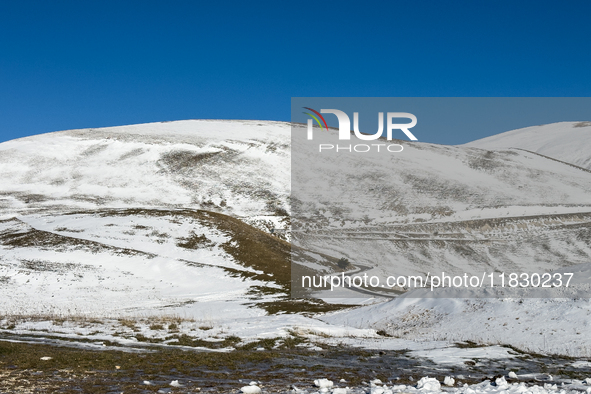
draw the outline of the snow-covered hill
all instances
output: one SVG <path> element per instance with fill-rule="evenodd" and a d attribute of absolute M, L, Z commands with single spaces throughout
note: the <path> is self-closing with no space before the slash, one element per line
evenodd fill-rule
<path fill-rule="evenodd" d="M 287 216 L 290 180 L 289 124 L 277 122 L 187 120 L 183 121 L 56 132 L 0 143 L 0 206 L 3 214 L 51 208 L 78 209 L 137 207 L 158 207 L 203 209 L 252 218 L 259 216 Z"/>
<path fill-rule="evenodd" d="M 440 268 L 451 274 L 468 270 L 517 271 L 533 267 L 546 270 L 591 262 L 591 171 L 524 150 L 499 150 L 405 142 L 403 154 L 391 155 L 386 165 L 370 155 L 355 158 L 326 156 L 319 172 L 318 157 L 291 155 L 290 125 L 277 121 L 187 121 L 57 132 L 0 143 L 0 285 L 0 315 L 55 315 L 142 316 L 168 313 L 202 320 L 221 319 L 230 332 L 249 323 L 250 335 L 265 326 L 265 335 L 288 332 L 295 324 L 324 332 L 357 332 L 370 336 L 383 329 L 399 336 L 397 322 L 382 320 L 408 307 L 412 294 L 371 310 L 371 317 L 357 324 L 351 316 L 323 322 L 299 313 L 286 319 L 281 313 L 326 311 L 342 308 L 317 302 L 289 300 L 291 256 L 295 273 L 322 274 L 338 272 L 337 260 L 345 255 L 353 264 L 352 269 L 375 275 L 425 273 Z M 417 332 L 406 335 L 411 339 L 433 337 L 456 340 L 420 330 L 430 321 L 429 314 L 418 314 Z M 579 308 L 580 304 L 566 302 L 557 306 L 556 316 Z M 460 315 L 461 303 L 447 309 L 450 322 Z M 441 301 L 432 299 L 416 307 L 433 310 Z M 298 248 L 290 244 L 290 232 L 269 230 L 288 228 L 295 219 L 292 235 Z M 319 143 L 335 136 L 318 134 Z M 585 314 L 577 324 L 591 324 Z M 361 331 L 341 327 L 355 324 Z M 591 344 L 591 339 L 584 337 L 581 344 Z M 344 191 L 334 199 L 334 189 Z M 455 330 L 451 322 L 444 329 Z M 492 324 L 491 329 L 504 330 Z"/>
<path fill-rule="evenodd" d="M 523 297 L 502 297 L 500 290 L 497 298 L 454 298 L 453 290 L 447 290 L 448 294 L 438 298 L 416 298 L 411 293 L 381 304 L 362 307 L 349 311 L 337 312 L 322 318 L 332 324 L 345 324 L 360 328 L 374 328 L 398 338 L 417 340 L 446 340 L 456 342 L 469 341 L 482 344 L 508 344 L 526 351 L 542 354 L 562 354 L 578 357 L 591 358 L 591 332 L 588 328 L 591 323 L 591 306 L 589 299 L 561 297 L 540 299 Z"/>
<path fill-rule="evenodd" d="M 279 122 L 190 120 L 106 128 L 62 131 L 0 143 L 0 299 L 0 314 L 44 316 L 90 315 L 97 316 L 132 316 L 156 314 L 170 314 L 199 319 L 216 319 L 260 317 L 271 311 L 322 309 L 321 304 L 301 302 L 296 305 L 289 302 L 290 246 L 284 240 L 289 233 L 268 231 L 289 226 L 290 158 L 288 124 Z M 334 264 L 321 258 L 311 258 L 315 264 L 329 270 Z"/>
<path fill-rule="evenodd" d="M 491 150 L 498 150 L 512 148 L 517 148 L 530 151 L 585 168 L 591 169 L 591 122 L 564 122 L 524 128 L 510 131 L 473 141 L 464 145 L 465 146 Z"/>
<path fill-rule="evenodd" d="M 403 152 L 396 154 L 321 154 L 306 148 L 307 141 L 296 139 L 291 151 L 297 158 L 293 163 L 292 194 L 293 236 L 298 245 L 334 256 L 342 256 L 371 268 L 366 273 L 384 278 L 388 275 L 412 275 L 439 272 L 480 274 L 491 271 L 520 272 L 541 272 L 591 261 L 591 171 L 523 150 L 488 150 L 463 146 L 447 146 L 405 141 L 396 141 L 404 146 Z M 313 138 L 316 144 L 331 144 L 336 137 L 327 133 L 319 133 Z"/>

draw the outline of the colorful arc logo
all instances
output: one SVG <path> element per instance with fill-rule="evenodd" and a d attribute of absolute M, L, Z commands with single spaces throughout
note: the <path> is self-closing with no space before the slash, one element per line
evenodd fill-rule
<path fill-rule="evenodd" d="M 328 129 L 328 127 L 326 122 L 323 116 L 318 112 L 311 108 L 307 107 L 303 107 L 303 108 L 313 112 L 314 114 L 307 112 L 303 112 L 303 113 L 308 115 L 315 119 L 318 124 L 321 128 L 322 129 L 326 128 L 327 131 Z M 324 127 L 318 118 L 318 117 L 323 120 L 324 126 Z"/>

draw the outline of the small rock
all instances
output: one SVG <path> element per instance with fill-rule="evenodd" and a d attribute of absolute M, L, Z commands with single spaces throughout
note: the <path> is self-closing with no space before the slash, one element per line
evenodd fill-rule
<path fill-rule="evenodd" d="M 249 386 L 245 386 L 240 389 L 242 393 L 247 394 L 257 394 L 261 393 L 261 389 L 258 386 L 254 385 L 247 385 Z"/>
<path fill-rule="evenodd" d="M 314 383 L 317 387 L 322 388 L 329 388 L 333 386 L 334 384 L 332 381 L 324 378 L 322 379 L 320 379 L 314 380 Z"/>
<path fill-rule="evenodd" d="M 53 357 L 45 356 L 43 357 L 41 357 L 40 360 L 45 361 L 51 360 L 52 358 Z"/>
<path fill-rule="evenodd" d="M 511 371 L 510 371 L 508 375 L 509 378 L 513 379 L 517 379 L 518 377 L 515 372 Z"/>
<path fill-rule="evenodd" d="M 440 391 L 441 387 L 441 386 L 440 382 L 436 379 L 434 378 L 424 377 L 419 380 L 417 385 L 417 389 L 422 389 L 425 391 Z"/>
<path fill-rule="evenodd" d="M 500 377 L 495 380 L 495 383 L 498 388 L 499 387 L 500 390 L 504 390 L 509 387 L 509 385 L 504 377 Z"/>
<path fill-rule="evenodd" d="M 149 381 L 145 380 L 143 382 L 144 385 L 151 385 L 153 384 Z"/>
<path fill-rule="evenodd" d="M 172 382 L 171 380 L 170 386 L 175 387 L 183 387 L 179 382 L 178 380 L 173 380 Z"/>

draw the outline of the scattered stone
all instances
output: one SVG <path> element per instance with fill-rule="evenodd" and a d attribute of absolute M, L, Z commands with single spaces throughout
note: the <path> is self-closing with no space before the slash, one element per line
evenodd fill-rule
<path fill-rule="evenodd" d="M 334 384 L 332 381 L 325 378 L 321 378 L 323 379 L 318 379 L 314 380 L 314 383 L 317 387 L 322 388 L 331 388 Z"/>
<path fill-rule="evenodd" d="M 179 382 L 178 380 L 173 380 L 172 382 L 171 380 L 170 386 L 175 387 L 183 387 Z"/>
<path fill-rule="evenodd" d="M 419 380 L 417 385 L 417 389 L 422 389 L 426 391 L 440 391 L 441 387 L 441 386 L 440 382 L 436 379 L 434 378 L 424 377 Z"/>
<path fill-rule="evenodd" d="M 249 386 L 245 386 L 240 389 L 242 393 L 247 394 L 257 394 L 261 393 L 261 389 L 256 385 L 247 385 Z"/>

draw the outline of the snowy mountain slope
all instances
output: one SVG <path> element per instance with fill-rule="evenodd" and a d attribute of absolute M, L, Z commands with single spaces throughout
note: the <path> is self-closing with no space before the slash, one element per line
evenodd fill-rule
<path fill-rule="evenodd" d="M 286 216 L 289 191 L 289 125 L 277 122 L 188 120 L 184 121 L 94 129 L 73 130 L 46 134 L 0 143 L 0 206 L 5 213 L 57 207 L 91 209 L 98 207 L 160 207 L 216 210 L 237 216 Z"/>
<path fill-rule="evenodd" d="M 540 274 L 580 264 L 588 264 L 591 259 L 591 214 L 547 215 L 535 217 L 519 217 L 499 219 L 486 219 L 461 222 L 390 226 L 378 230 L 374 227 L 354 230 L 326 230 L 321 232 L 295 233 L 294 237 L 298 243 L 312 250 L 322 250 L 331 256 L 345 256 L 357 264 L 372 267 L 363 274 L 379 276 L 383 281 L 388 276 L 437 274 L 443 272 L 449 275 L 475 274 L 480 276 L 484 273 L 500 272 L 515 273 L 527 272 Z M 585 283 L 590 282 L 588 277 Z"/>
<path fill-rule="evenodd" d="M 567 207 L 590 207 L 591 173 L 525 151 L 490 151 L 460 146 L 449 146 L 403 141 L 393 141 L 404 146 L 404 151 L 396 154 L 338 154 L 333 151 L 321 153 L 301 146 L 307 143 L 296 138 L 292 149 L 297 155 L 292 162 L 292 207 L 300 219 L 309 218 L 311 223 L 299 223 L 309 229 L 341 223 L 343 228 L 353 224 L 378 225 L 430 221 L 450 221 L 474 219 L 485 217 L 513 216 L 560 213 Z M 324 133 L 314 137 L 315 145 L 334 143 L 334 135 Z M 327 220 L 316 220 L 323 217 Z"/>
<path fill-rule="evenodd" d="M 494 344 L 508 344 L 525 351 L 543 354 L 558 354 L 587 358 L 591 357 L 591 305 L 587 299 L 565 297 L 540 299 L 524 298 L 493 298 L 481 299 L 455 298 L 450 289 L 446 298 L 415 298 L 409 294 L 378 305 L 364 306 L 351 310 L 331 313 L 321 319 L 332 324 L 344 324 L 359 328 L 372 328 L 383 331 L 397 338 L 416 340 L 445 340 L 457 342 L 470 341 L 475 343 Z"/>
<path fill-rule="evenodd" d="M 344 255 L 354 263 L 370 268 L 368 273 L 383 275 L 397 269 L 397 274 L 425 273 L 438 267 L 452 273 L 470 270 L 524 270 L 533 266 L 546 270 L 587 262 L 591 254 L 589 239 L 591 172 L 524 151 L 487 151 L 482 149 L 396 141 L 406 147 L 402 153 L 389 155 L 387 165 L 374 155 L 350 156 L 314 155 L 290 157 L 290 125 L 279 122 L 194 120 L 107 128 L 66 131 L 25 138 L 0 144 L 1 214 L 8 219 L 15 216 L 37 229 L 119 247 L 142 240 L 140 251 L 184 259 L 189 253 L 176 245 L 190 232 L 176 229 L 169 240 L 162 236 L 171 224 L 156 221 L 144 235 L 141 230 L 105 226 L 110 215 L 118 216 L 121 209 L 191 210 L 168 215 L 193 215 L 196 210 L 223 213 L 264 230 L 290 225 L 289 192 L 293 192 L 296 242 L 304 252 L 293 256 L 303 269 L 321 273 L 334 272 L 336 260 Z M 216 238 L 217 225 L 210 215 L 206 224 L 209 237 Z M 214 264 L 236 270 L 236 263 L 227 258 Z M 67 229 L 81 225 L 81 232 L 60 233 L 59 228 Z M 319 134 L 319 143 L 332 141 L 333 135 Z M 199 256 L 208 245 L 197 245 L 193 253 Z M 290 190 L 290 172 L 293 164 L 294 190 Z M 137 220 L 137 213 L 127 212 L 128 220 Z M 335 187 L 344 191 L 336 198 L 332 194 Z M 275 234 L 289 239 L 289 232 Z M 293 149 L 300 153 L 299 139 Z"/>
<path fill-rule="evenodd" d="M 336 263 L 340 257 L 348 257 L 356 269 L 371 275 L 425 273 L 436 268 L 451 273 L 478 270 L 513 272 L 533 267 L 546 270 L 591 262 L 591 172 L 523 150 L 491 151 L 472 147 L 403 142 L 404 152 L 390 156 L 386 165 L 369 155 L 354 158 L 326 156 L 319 172 L 318 157 L 306 156 L 293 159 L 290 149 L 290 124 L 277 122 L 237 121 L 186 121 L 99 129 L 66 131 L 0 143 L 0 298 L 0 314 L 93 314 L 102 316 L 173 314 L 198 318 L 219 314 L 226 321 L 257 319 L 256 328 L 282 319 L 265 314 L 337 309 L 318 303 L 298 303 L 287 299 L 291 271 L 287 268 L 293 256 L 301 273 L 320 274 L 339 272 Z M 398 313 L 410 303 L 410 294 L 381 308 L 362 328 L 386 329 L 398 336 L 398 326 L 382 325 L 382 318 Z M 409 327 L 409 339 L 440 335 L 420 329 L 431 320 L 418 316 L 421 325 Z M 288 228 L 293 221 L 295 248 L 268 229 Z M 454 330 L 453 319 L 461 314 L 459 306 L 451 312 L 446 330 Z M 344 320 L 334 320 L 334 324 L 353 325 L 352 314 Z M 319 134 L 317 142 L 332 141 L 335 136 Z M 299 324 L 321 324 L 299 315 Z M 558 306 L 556 317 L 569 306 L 567 302 Z M 505 326 L 493 326 L 497 339 Z M 469 336 L 467 327 L 466 337 L 485 342 L 485 337 Z M 335 197 L 334 189 L 345 191 Z"/>
<path fill-rule="evenodd" d="M 0 277 L 2 281 L 0 293 L 4 300 L 0 313 L 38 313 L 49 310 L 59 313 L 90 311 L 104 315 L 111 313 L 147 312 L 165 309 L 171 311 L 177 309 L 189 315 L 202 313 L 204 301 L 209 309 L 213 302 L 225 302 L 226 307 L 243 308 L 248 305 L 281 310 L 279 303 L 292 310 L 323 309 L 308 303 L 293 305 L 286 301 L 290 285 L 290 248 L 288 243 L 226 215 L 205 211 L 132 209 L 104 210 L 54 214 L 37 214 L 3 220 L 0 229 Z M 307 258 L 328 271 L 334 271 L 334 262 Z"/>
<path fill-rule="evenodd" d="M 290 172 L 290 129 L 288 123 L 255 121 L 212 121 L 194 120 L 107 128 L 65 131 L 24 138 L 0 144 L 0 200 L 3 214 L 49 208 L 82 209 L 136 207 L 154 207 L 204 209 L 256 220 L 267 216 L 281 218 L 289 214 Z M 405 142 L 405 152 L 391 157 L 389 168 L 377 169 L 369 156 L 339 163 L 340 167 L 321 174 L 326 185 L 348 182 L 347 195 L 334 203 L 346 209 L 346 204 L 365 207 L 369 217 L 380 218 L 379 224 L 427 220 L 463 220 L 508 214 L 497 208 L 512 207 L 510 216 L 566 212 L 561 208 L 550 210 L 546 207 L 587 205 L 585 195 L 589 190 L 587 174 L 526 152 L 488 152 L 475 149 Z M 298 210 L 312 213 L 327 212 L 327 207 L 319 205 L 328 189 L 312 183 L 317 201 L 302 201 L 310 206 Z M 298 161 L 293 174 L 309 174 L 317 158 L 307 157 L 311 160 Z M 357 177 L 350 169 L 362 166 L 371 168 L 366 177 Z M 360 218 L 335 217 L 359 222 Z M 307 186 L 296 182 L 298 187 Z"/>
<path fill-rule="evenodd" d="M 289 223 L 289 125 L 277 122 L 236 121 L 180 121 L 99 129 L 74 130 L 29 137 L 0 144 L 0 217 L 4 218 L 0 250 L 3 285 L 0 290 L 8 301 L 3 303 L 1 313 L 35 314 L 39 312 L 121 314 L 163 310 L 198 316 L 204 309 L 235 310 L 249 310 L 248 315 L 282 311 L 323 310 L 322 303 L 299 302 L 296 306 L 288 300 L 290 281 L 290 245 L 280 239 L 289 237 L 289 232 L 268 233 L 271 228 L 285 228 Z M 307 273 L 311 268 L 334 272 L 336 259 L 302 254 L 300 270 Z"/>
<path fill-rule="evenodd" d="M 15 226 L 22 223 L 12 220 L 3 223 L 2 235 L 3 241 L 2 259 L 0 267 L 3 280 L 2 293 L 2 313 L 21 315 L 68 315 L 117 316 L 194 303 L 204 300 L 222 303 L 226 300 L 235 300 L 248 290 L 248 284 L 237 278 L 233 280 L 217 267 L 206 267 L 196 270 L 181 261 L 164 258 L 127 249 L 111 248 L 92 242 L 86 242 L 49 235 L 26 227 L 26 232 L 17 232 Z M 198 280 L 204 274 L 210 279 L 205 282 Z M 240 304 L 231 302 L 224 305 L 236 307 Z"/>
<path fill-rule="evenodd" d="M 462 146 L 493 150 L 515 148 L 524 149 L 586 168 L 591 170 L 591 122 L 561 122 L 547 125 L 529 127 L 510 131 L 473 141 Z"/>
<path fill-rule="evenodd" d="M 457 274 L 492 271 L 521 272 L 544 271 L 566 266 L 587 263 L 591 258 L 591 220 L 591 172 L 584 169 L 521 150 L 490 151 L 462 146 L 445 146 L 396 140 L 405 148 L 397 154 L 365 154 L 342 155 L 332 151 L 321 154 L 306 148 L 307 141 L 295 139 L 292 149 L 292 235 L 295 243 L 307 249 L 335 256 L 344 256 L 357 263 L 373 268 L 365 273 L 380 276 L 418 274 L 440 271 Z M 313 140 L 318 144 L 334 142 L 335 136 L 320 132 Z"/>

